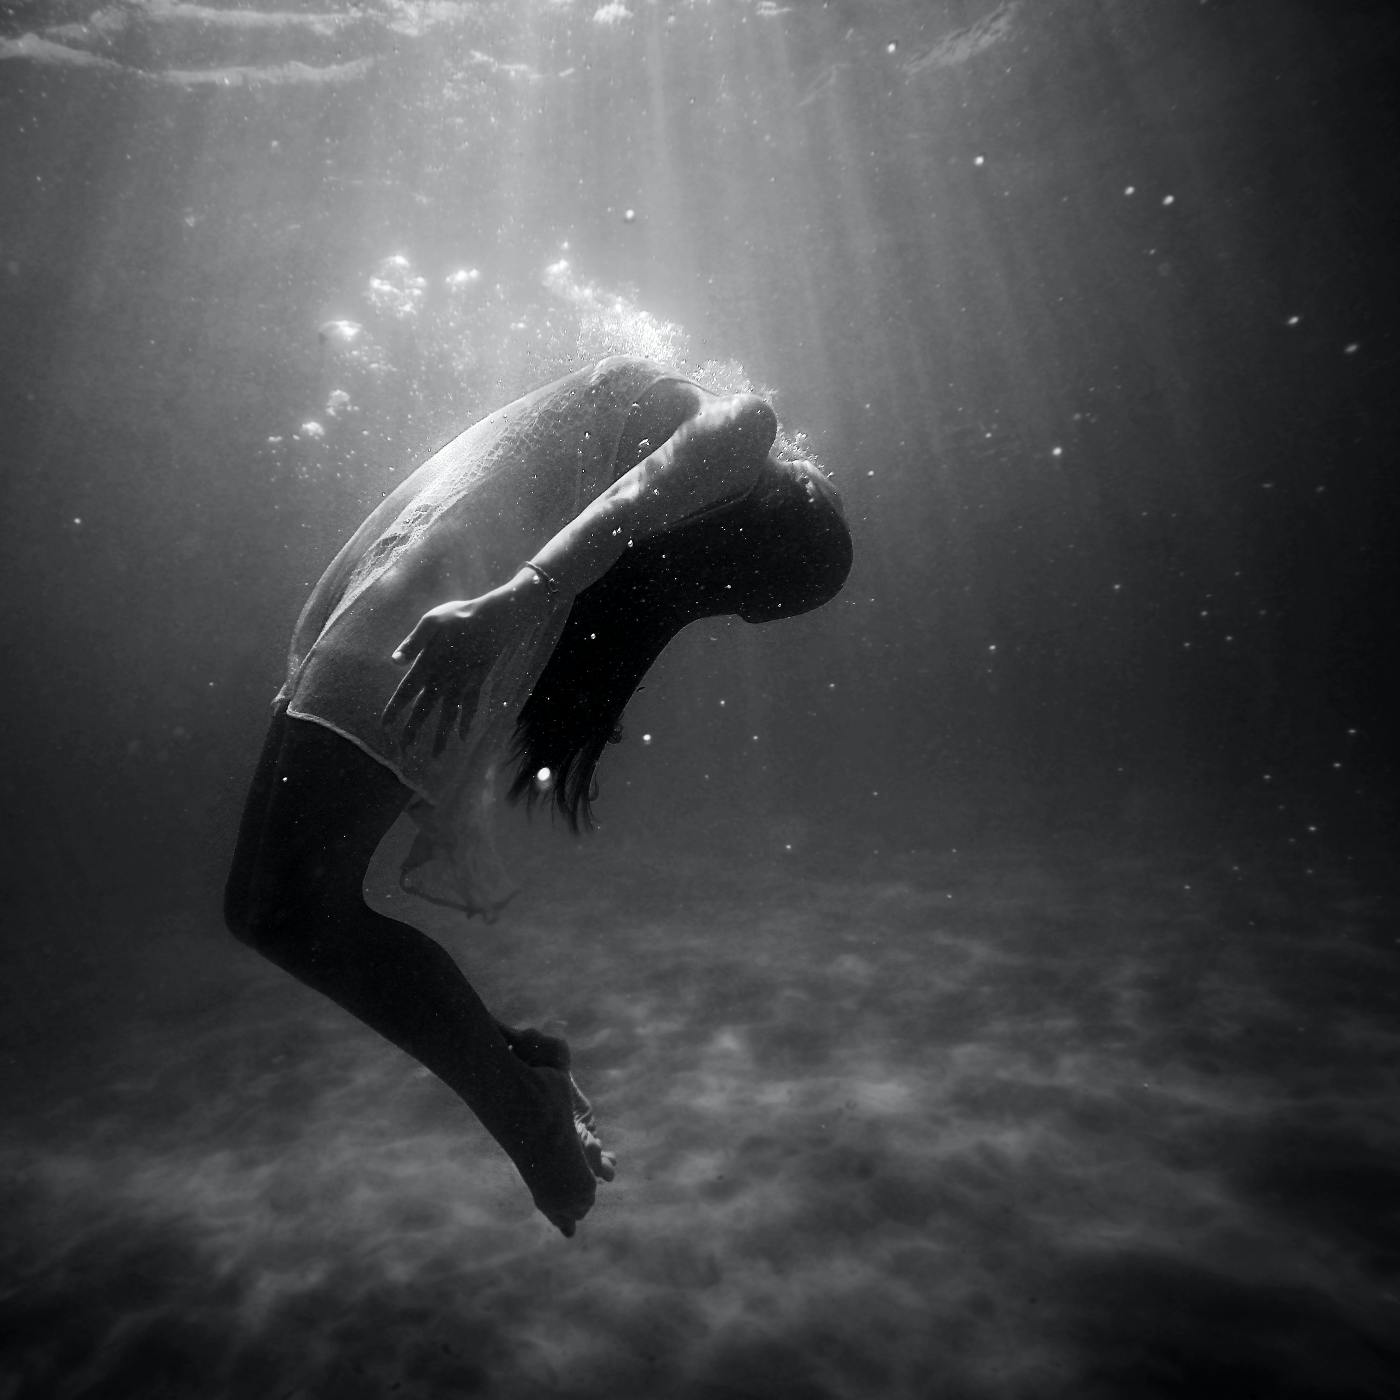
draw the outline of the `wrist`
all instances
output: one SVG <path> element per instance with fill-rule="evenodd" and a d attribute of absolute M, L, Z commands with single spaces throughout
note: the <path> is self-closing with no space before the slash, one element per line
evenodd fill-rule
<path fill-rule="evenodd" d="M 526 560 L 520 567 L 512 582 L 512 586 L 518 589 L 521 596 L 535 600 L 542 600 L 552 606 L 562 600 L 562 590 L 558 580 L 552 571 L 533 560 Z"/>

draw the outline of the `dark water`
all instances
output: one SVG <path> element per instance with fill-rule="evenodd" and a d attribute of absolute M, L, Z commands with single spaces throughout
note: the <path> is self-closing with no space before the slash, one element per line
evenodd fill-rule
<path fill-rule="evenodd" d="M 1375 1397 L 1400 1395 L 1400 939 L 1395 892 L 1396 278 L 1399 14 L 1356 0 L 1089 0 L 575 5 L 307 7 L 0 5 L 0 562 L 6 642 L 0 1160 L 0 1396 Z M 446 944 L 496 1011 L 566 1033 L 620 1172 L 570 1243 L 537 1216 L 508 1163 L 445 1087 L 223 933 L 217 903 L 234 827 L 297 607 L 339 542 L 401 473 L 473 418 L 575 363 L 621 347 L 774 389 L 780 417 L 836 472 L 856 533 L 856 571 L 835 605 L 778 626 L 698 625 L 655 668 L 602 772 L 601 830 L 580 844 L 541 821 L 511 825 L 525 892 L 493 928 L 395 904 Z"/>

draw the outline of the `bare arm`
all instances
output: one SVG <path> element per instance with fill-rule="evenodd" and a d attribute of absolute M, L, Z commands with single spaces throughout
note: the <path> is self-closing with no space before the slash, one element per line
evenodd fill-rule
<path fill-rule="evenodd" d="M 648 539 L 701 510 L 744 494 L 754 483 L 765 462 L 776 432 L 776 417 L 763 399 L 749 394 L 709 400 L 664 443 L 596 497 L 529 560 L 509 581 L 477 599 L 450 601 L 426 613 L 392 657 L 410 668 L 383 711 L 383 724 L 390 725 L 412 703 L 400 737 L 407 748 L 435 706 L 441 705 L 433 750 L 440 753 L 454 728 L 464 735 L 475 711 L 481 686 L 507 639 L 552 607 L 571 604 L 573 598 L 603 576 L 633 541 Z"/>
<path fill-rule="evenodd" d="M 697 511 L 741 495 L 752 486 L 764 464 L 776 433 L 776 418 L 767 403 L 751 393 L 709 401 L 659 448 L 612 484 L 533 556 L 532 562 L 549 574 L 570 599 L 598 580 L 634 540 L 644 540 L 678 524 Z M 535 584 L 542 582 L 538 575 L 526 570 Z"/>

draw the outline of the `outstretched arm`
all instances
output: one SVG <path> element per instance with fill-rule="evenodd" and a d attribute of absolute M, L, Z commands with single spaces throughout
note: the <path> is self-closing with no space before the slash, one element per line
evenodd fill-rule
<path fill-rule="evenodd" d="M 410 668 L 383 711 L 383 723 L 391 726 L 410 704 L 400 740 L 409 746 L 435 707 L 440 706 L 433 752 L 441 752 L 454 728 L 464 735 L 476 708 L 481 686 L 506 641 L 553 607 L 571 603 L 574 597 L 602 577 L 632 543 L 652 537 L 703 510 L 743 495 L 756 482 L 776 434 L 776 419 L 769 405 L 752 393 L 708 400 L 665 442 L 595 498 L 507 581 L 482 597 L 445 603 L 425 614 L 392 657 Z"/>

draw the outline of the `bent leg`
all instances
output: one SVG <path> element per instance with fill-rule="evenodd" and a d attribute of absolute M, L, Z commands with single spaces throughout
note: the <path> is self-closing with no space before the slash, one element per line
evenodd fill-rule
<path fill-rule="evenodd" d="M 556 1066 L 547 1055 L 532 1063 L 527 1032 L 507 1032 L 492 1017 L 446 951 L 425 934 L 371 910 L 363 900 L 362 882 L 375 848 L 410 796 L 392 773 L 332 731 L 279 713 L 275 716 L 250 793 L 226 895 L 226 918 L 234 934 L 311 988 L 322 993 L 425 1065 L 464 1100 L 515 1163 L 540 1208 L 567 1236 L 592 1204 L 603 1156 L 576 1126 L 567 1062 Z M 526 1037 L 516 1051 L 510 1037 Z"/>

